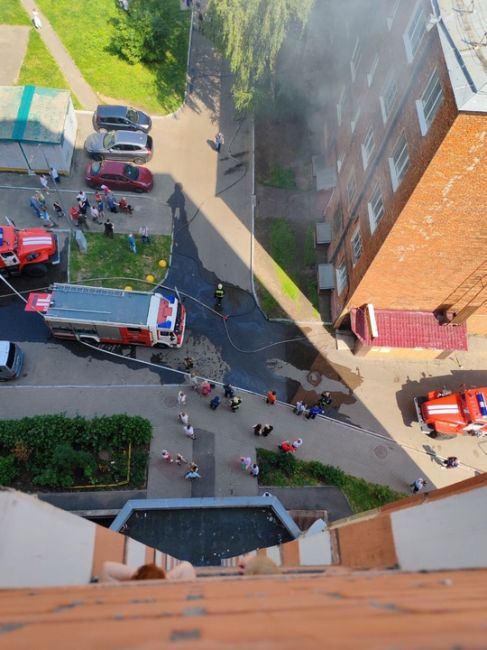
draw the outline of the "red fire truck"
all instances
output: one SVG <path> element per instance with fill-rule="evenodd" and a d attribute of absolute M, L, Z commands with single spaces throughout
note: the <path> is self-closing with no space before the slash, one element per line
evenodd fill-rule
<path fill-rule="evenodd" d="M 480 436 L 487 435 L 487 386 L 476 388 L 469 388 L 462 386 L 458 392 L 453 392 L 445 388 L 428 392 L 426 396 L 416 397 L 414 401 L 418 420 L 421 426 L 421 430 L 432 438 L 445 439 L 453 438 L 459 435 L 473 435 Z"/>
<path fill-rule="evenodd" d="M 158 292 L 153 293 L 67 284 L 55 283 L 49 293 L 31 293 L 25 309 L 42 313 L 46 323 L 55 337 L 78 340 L 93 343 L 104 343 L 124 345 L 135 344 L 149 346 L 177 348 L 181 347 L 184 337 L 186 314 L 185 308 L 177 298 L 168 292 Z"/>

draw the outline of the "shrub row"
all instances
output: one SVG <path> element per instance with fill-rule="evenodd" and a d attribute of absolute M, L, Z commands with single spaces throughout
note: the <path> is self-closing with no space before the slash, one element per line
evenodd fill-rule
<path fill-rule="evenodd" d="M 132 447 L 130 467 L 131 483 L 140 485 L 145 479 L 149 445 L 152 433 L 150 421 L 142 417 L 125 415 L 103 416 L 88 420 L 80 416 L 72 418 L 59 414 L 0 421 L 0 485 L 12 485 L 20 478 L 24 489 L 38 486 L 50 489 L 69 488 L 77 484 L 90 485 L 117 483 L 126 479 L 128 471 L 128 448 Z M 106 461 L 99 454 L 105 451 Z"/>

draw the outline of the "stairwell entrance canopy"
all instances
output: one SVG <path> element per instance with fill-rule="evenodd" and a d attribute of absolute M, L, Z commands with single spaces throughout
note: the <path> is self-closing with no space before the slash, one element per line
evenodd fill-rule
<path fill-rule="evenodd" d="M 60 173 L 69 174 L 76 138 L 77 122 L 69 91 L 29 86 L 24 87 L 0 86 L 0 171 L 48 172 L 50 166 L 56 167 Z"/>

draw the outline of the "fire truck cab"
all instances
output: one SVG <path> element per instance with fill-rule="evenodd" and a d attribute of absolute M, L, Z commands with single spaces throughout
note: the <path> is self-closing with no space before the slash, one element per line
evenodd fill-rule
<path fill-rule="evenodd" d="M 49 266 L 56 265 L 60 263 L 60 256 L 57 235 L 41 228 L 35 228 L 20 230 L 11 225 L 0 226 L 0 273 L 7 275 L 17 275 L 24 273 L 31 277 L 41 277 L 46 274 Z"/>
<path fill-rule="evenodd" d="M 92 343 L 106 343 L 122 345 L 138 345 L 177 348 L 181 347 L 184 338 L 186 315 L 185 309 L 177 297 L 167 292 L 144 292 L 55 283 L 50 293 L 30 293 L 25 310 L 43 313 L 46 324 L 54 336 L 59 338 L 84 341 Z"/>
<path fill-rule="evenodd" d="M 463 388 L 457 392 L 453 392 L 447 389 L 429 391 L 426 396 L 416 397 L 414 401 L 417 415 L 422 431 L 433 438 L 446 439 L 455 437 L 459 435 L 473 435 L 480 436 L 487 435 L 487 386 L 477 388 Z"/>

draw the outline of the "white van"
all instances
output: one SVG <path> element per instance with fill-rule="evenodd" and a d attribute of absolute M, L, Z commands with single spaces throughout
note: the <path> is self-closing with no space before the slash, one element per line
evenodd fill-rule
<path fill-rule="evenodd" d="M 8 341 L 0 341 L 0 381 L 5 381 L 17 378 L 20 374 L 22 370 L 24 358 L 24 354 L 19 345 Z"/>

